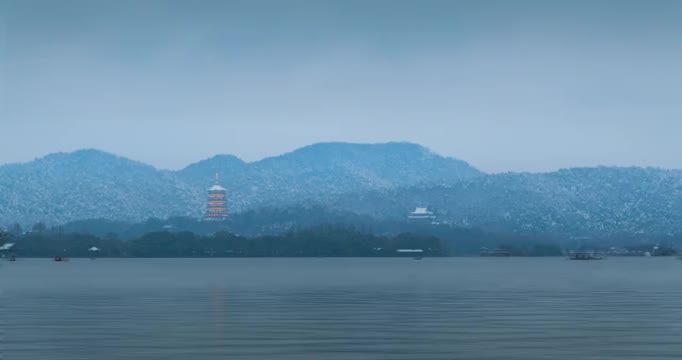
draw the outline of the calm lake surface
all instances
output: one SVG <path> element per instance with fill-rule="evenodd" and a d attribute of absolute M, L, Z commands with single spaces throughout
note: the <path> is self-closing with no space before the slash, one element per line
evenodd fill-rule
<path fill-rule="evenodd" d="M 198 359 L 665 359 L 682 359 L 682 262 L 674 258 L 612 258 L 602 261 L 570 261 L 559 258 L 491 258 L 361 259 L 314 258 L 306 259 L 74 259 L 62 264 L 45 259 L 20 259 L 0 264 L 0 358 L 8 360 L 33 359 Z"/>

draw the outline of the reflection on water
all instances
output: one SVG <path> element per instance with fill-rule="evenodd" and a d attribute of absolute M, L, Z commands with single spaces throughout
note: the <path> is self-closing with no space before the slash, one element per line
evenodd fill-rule
<path fill-rule="evenodd" d="M 25 260 L 3 264 L 0 270 L 2 288 L 1 329 L 5 336 L 0 351 L 5 359 L 420 359 L 663 359 L 682 358 L 682 263 L 673 259 L 613 259 L 597 262 L 575 262 L 558 259 L 426 259 L 418 262 L 405 259 L 199 259 L 169 260 L 125 259 L 74 260 L 63 264 L 42 260 Z"/>

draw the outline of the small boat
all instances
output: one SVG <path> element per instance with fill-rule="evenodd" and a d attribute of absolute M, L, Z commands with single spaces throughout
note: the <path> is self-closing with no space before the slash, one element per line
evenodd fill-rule
<path fill-rule="evenodd" d="M 573 252 L 575 253 L 571 253 L 569 259 L 572 260 L 601 260 L 605 258 L 600 254 L 595 252 Z"/>
<path fill-rule="evenodd" d="M 422 260 L 422 256 L 418 255 L 417 255 L 413 257 L 413 260 Z"/>
<path fill-rule="evenodd" d="M 60 256 L 55 256 L 54 259 L 54 261 L 58 262 L 62 262 L 67 260 L 66 259 Z"/>
<path fill-rule="evenodd" d="M 490 250 L 485 247 L 481 249 L 480 254 L 481 257 L 510 257 L 511 255 L 511 251 L 500 248 L 495 248 L 497 249 Z"/>

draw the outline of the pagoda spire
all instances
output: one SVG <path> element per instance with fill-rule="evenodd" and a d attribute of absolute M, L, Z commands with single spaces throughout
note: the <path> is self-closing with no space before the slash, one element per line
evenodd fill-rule
<path fill-rule="evenodd" d="M 224 220 L 228 217 L 227 198 L 227 193 L 226 189 L 219 185 L 219 173 L 215 172 L 215 185 L 208 189 L 207 209 L 205 219 L 211 221 L 219 221 Z"/>

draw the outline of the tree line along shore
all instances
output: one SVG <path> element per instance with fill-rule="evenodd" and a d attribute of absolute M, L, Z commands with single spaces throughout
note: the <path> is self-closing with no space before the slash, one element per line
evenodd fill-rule
<path fill-rule="evenodd" d="M 69 231 L 59 227 L 49 228 L 40 225 L 33 227 L 31 231 L 19 233 L 5 231 L 0 236 L 0 243 L 15 243 L 12 252 L 19 257 L 51 257 L 55 256 L 76 257 L 202 257 L 385 257 L 414 256 L 409 250 L 420 250 L 420 256 L 431 257 L 458 256 L 478 256 L 483 248 L 502 249 L 511 256 L 564 256 L 570 248 L 576 250 L 587 247 L 591 249 L 609 251 L 608 244 L 597 244 L 580 241 L 569 242 L 542 236 L 525 236 L 488 233 L 477 229 L 467 229 L 444 227 L 415 228 L 410 231 L 388 234 L 378 234 L 370 229 L 347 225 L 320 225 L 296 229 L 279 234 L 267 234 L 255 236 L 245 236 L 222 230 L 202 234 L 187 230 L 175 231 L 171 230 L 151 231 L 129 239 L 120 239 L 116 233 L 100 235 L 85 232 Z M 673 245 L 638 241 L 620 247 L 630 254 L 649 253 L 655 256 L 672 255 L 676 253 Z M 91 251 L 92 247 L 98 248 L 96 255 Z"/>
<path fill-rule="evenodd" d="M 18 257 L 49 257 L 53 256 L 78 257 L 89 257 L 95 255 L 99 257 L 320 257 L 369 257 L 402 256 L 401 249 L 421 249 L 426 256 L 449 256 L 449 250 L 445 242 L 433 236 L 406 233 L 393 236 L 380 236 L 362 232 L 347 227 L 329 226 L 298 231 L 294 231 L 281 235 L 270 235 L 254 237 L 245 237 L 222 231 L 208 235 L 200 235 L 187 231 L 174 232 L 166 231 L 147 233 L 138 238 L 130 240 L 108 239 L 89 234 L 50 232 L 33 232 L 20 236 L 10 236 L 15 243 L 14 251 Z M 94 247 L 98 249 L 96 255 L 89 250 Z"/>

